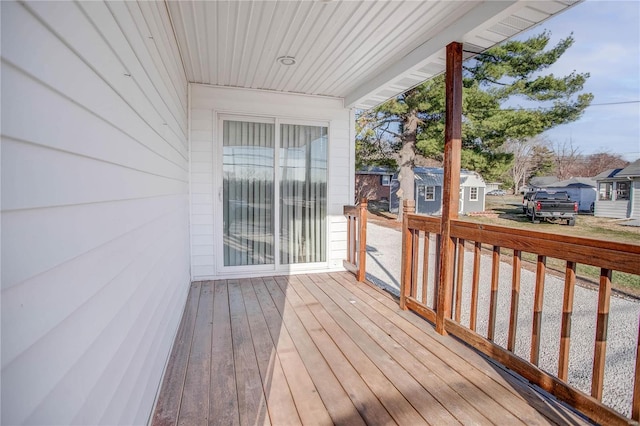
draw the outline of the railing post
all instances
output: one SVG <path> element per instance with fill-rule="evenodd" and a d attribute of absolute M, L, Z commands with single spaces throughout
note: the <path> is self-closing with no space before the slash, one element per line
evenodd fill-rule
<path fill-rule="evenodd" d="M 408 225 L 408 214 L 415 213 L 415 200 L 403 200 L 403 206 L 402 219 L 403 223 L 402 230 L 402 252 L 400 302 L 400 308 L 406 311 L 406 298 L 410 295 L 411 287 L 412 264 L 413 257 L 411 252 L 413 246 L 412 242 L 413 238 L 412 231 L 409 230 Z"/>
<path fill-rule="evenodd" d="M 451 318 L 451 308 L 453 284 L 455 248 L 454 240 L 450 236 L 451 219 L 457 219 L 458 215 L 460 179 L 462 125 L 462 43 L 453 42 L 446 46 L 445 107 L 445 129 L 444 166 L 442 194 L 441 245 L 439 268 L 439 279 L 436 315 L 436 331 L 441 334 L 446 334 L 445 325 L 445 318 Z"/>
<path fill-rule="evenodd" d="M 360 201 L 359 208 L 359 218 L 360 222 L 358 232 L 358 256 L 357 261 L 358 269 L 356 277 L 359 282 L 364 281 L 366 276 L 366 244 L 367 222 L 367 207 L 368 203 L 367 199 L 363 197 Z"/>

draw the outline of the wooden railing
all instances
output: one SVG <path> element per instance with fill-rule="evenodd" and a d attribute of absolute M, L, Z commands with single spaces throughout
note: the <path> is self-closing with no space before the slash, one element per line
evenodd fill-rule
<path fill-rule="evenodd" d="M 434 265 L 430 265 L 429 253 L 440 248 L 441 220 L 437 218 L 413 214 L 412 204 L 405 204 L 403 224 L 403 257 L 400 306 L 405 309 L 411 309 L 434 323 L 442 319 L 445 331 L 452 334 L 583 412 L 595 422 L 609 424 L 625 424 L 633 420 L 637 421 L 640 414 L 640 360 L 638 348 L 640 333 L 624 337 L 636 342 L 636 357 L 631 419 L 602 404 L 612 271 L 640 275 L 640 246 L 503 227 L 478 224 L 457 220 L 450 221 L 450 237 L 455 249 L 450 283 L 442 280 L 442 256 L 436 253 Z M 571 338 L 573 302 L 576 283 L 576 268 L 577 264 L 590 265 L 600 269 L 597 309 L 594 313 L 595 333 L 591 388 L 590 395 L 567 384 L 569 370 L 569 350 Z M 539 368 L 544 292 L 547 258 L 560 259 L 565 265 L 563 298 L 560 329 L 557 335 L 560 340 L 557 377 Z M 531 342 L 528 361 L 514 354 L 517 333 L 523 253 L 533 253 L 535 261 L 535 279 L 532 314 Z M 511 295 L 506 347 L 495 344 L 500 265 L 503 261 L 503 252 L 511 256 Z M 489 252 L 491 260 L 490 289 L 486 336 L 477 333 L 481 258 L 486 256 L 488 261 Z M 468 301 L 468 325 L 462 325 L 463 300 Z M 466 283 L 464 278 L 465 258 L 473 266 Z M 470 292 L 465 299 L 463 292 L 465 288 Z"/>
<path fill-rule="evenodd" d="M 345 206 L 343 211 L 347 221 L 347 256 L 343 263 L 346 269 L 353 272 L 359 282 L 365 281 L 366 272 L 366 239 L 367 217 L 367 198 L 362 198 L 357 206 Z"/>

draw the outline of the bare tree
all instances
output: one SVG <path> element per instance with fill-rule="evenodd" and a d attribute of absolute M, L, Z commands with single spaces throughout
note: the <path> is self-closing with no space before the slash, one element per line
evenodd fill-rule
<path fill-rule="evenodd" d="M 525 178 L 529 175 L 532 166 L 533 150 L 536 139 L 527 138 L 525 139 L 508 139 L 503 146 L 504 152 L 509 153 L 513 155 L 513 161 L 509 173 L 514 185 L 514 193 L 518 192 L 519 188 L 525 184 Z"/>
<path fill-rule="evenodd" d="M 572 138 L 567 141 L 554 143 L 553 150 L 555 154 L 556 176 L 558 179 L 563 180 L 568 179 L 579 174 L 579 170 L 581 161 L 581 156 L 579 148 L 578 148 L 573 145 Z"/>
<path fill-rule="evenodd" d="M 608 169 L 621 168 L 625 167 L 630 163 L 617 154 L 612 154 L 604 152 L 600 152 L 586 156 L 580 169 L 580 175 L 586 177 L 592 177 Z"/>

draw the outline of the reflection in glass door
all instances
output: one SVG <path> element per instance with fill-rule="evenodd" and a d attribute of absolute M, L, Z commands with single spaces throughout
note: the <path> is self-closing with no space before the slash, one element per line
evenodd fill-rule
<path fill-rule="evenodd" d="M 281 124 L 280 131 L 279 162 L 280 166 L 280 230 L 280 264 L 288 264 L 322 262 L 326 261 L 326 205 L 327 183 L 327 127 Z"/>
<path fill-rule="evenodd" d="M 223 126 L 223 248 L 224 266 L 261 265 L 274 264 L 274 177 L 275 125 L 271 123 L 244 122 L 224 120 Z"/>

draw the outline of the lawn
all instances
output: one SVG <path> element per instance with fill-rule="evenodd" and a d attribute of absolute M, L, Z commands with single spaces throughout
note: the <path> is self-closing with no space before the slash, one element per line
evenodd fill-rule
<path fill-rule="evenodd" d="M 558 234 L 583 237 L 634 244 L 640 244 L 640 227 L 622 226 L 619 219 L 598 218 L 590 214 L 579 214 L 574 227 L 564 225 L 542 222 L 535 225 L 522 211 L 522 196 L 495 196 L 486 198 L 486 210 L 495 212 L 498 217 L 467 216 L 463 219 L 480 223 L 484 223 L 517 228 L 527 229 Z M 616 289 L 640 297 L 640 276 L 625 273 L 613 272 L 612 284 Z M 588 284 L 598 285 L 600 269 L 587 265 L 578 265 L 577 276 Z M 565 262 L 557 259 L 547 259 L 547 268 L 564 274 Z M 523 260 L 535 262 L 536 256 L 532 254 L 523 254 Z"/>
<path fill-rule="evenodd" d="M 490 216 L 465 216 L 461 219 L 482 223 L 567 235 L 592 238 L 640 245 L 640 227 L 626 226 L 620 225 L 621 220 L 594 217 L 590 214 L 580 214 L 576 221 L 576 226 L 569 226 L 543 222 L 535 224 L 521 211 L 522 196 L 507 195 L 486 197 L 486 211 L 495 212 Z M 618 291 L 636 297 L 640 297 L 640 276 L 631 274 L 622 273 L 614 271 L 612 278 L 612 286 Z M 397 229 L 401 229 L 401 224 L 395 220 L 396 215 L 387 212 L 388 205 L 372 202 L 369 206 L 369 219 L 381 225 Z M 581 285 L 598 287 L 600 269 L 589 265 L 578 265 L 576 275 Z M 547 268 L 549 272 L 563 275 L 565 271 L 565 262 L 558 259 L 547 258 Z M 536 255 L 529 253 L 523 253 L 523 266 L 528 268 L 535 269 Z M 503 250 L 502 255 L 511 256 L 511 250 Z"/>

